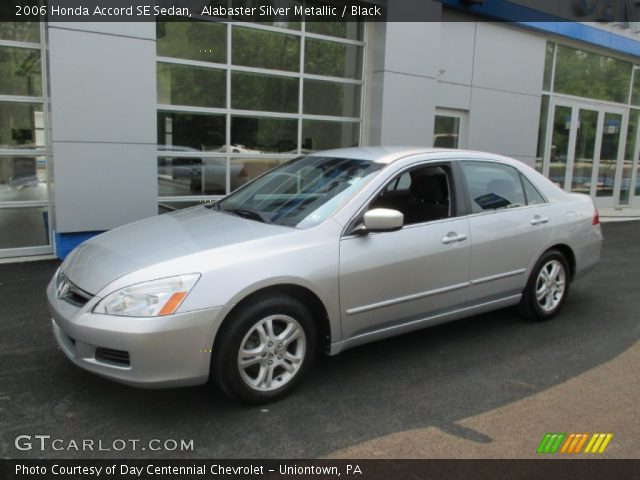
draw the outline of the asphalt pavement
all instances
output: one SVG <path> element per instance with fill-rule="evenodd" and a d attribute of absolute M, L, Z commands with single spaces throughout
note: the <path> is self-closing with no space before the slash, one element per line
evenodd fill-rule
<path fill-rule="evenodd" d="M 386 457 L 531 457 L 545 432 L 602 431 L 615 433 L 607 456 L 640 458 L 640 419 L 637 406 L 640 395 L 640 327 L 638 311 L 640 286 L 640 221 L 604 224 L 605 241 L 602 260 L 596 270 L 574 284 L 563 312 L 549 323 L 527 323 L 510 309 L 482 315 L 349 350 L 335 357 L 319 357 L 309 377 L 292 396 L 266 407 L 239 407 L 214 389 L 199 387 L 165 390 L 139 390 L 102 379 L 73 366 L 55 346 L 43 291 L 60 262 L 44 261 L 0 265 L 0 455 L 4 458 L 166 458 L 311 458 L 327 456 Z M 15 449 L 15 438 L 20 435 L 46 435 L 63 440 L 58 446 L 89 438 L 111 447 L 115 439 L 134 439 L 146 446 L 151 439 L 193 440 L 193 450 L 168 452 L 144 450 L 98 451 Z"/>

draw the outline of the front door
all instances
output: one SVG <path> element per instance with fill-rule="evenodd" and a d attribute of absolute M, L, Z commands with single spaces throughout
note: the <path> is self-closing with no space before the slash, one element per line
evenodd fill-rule
<path fill-rule="evenodd" d="M 364 235 L 348 235 L 340 241 L 340 297 L 343 335 L 345 339 L 390 326 L 421 319 L 465 303 L 467 293 L 471 242 L 468 217 L 455 217 L 452 199 L 452 175 L 448 165 L 411 168 L 392 180 L 368 208 L 390 208 L 401 211 L 405 218 L 405 224 L 401 230 Z"/>

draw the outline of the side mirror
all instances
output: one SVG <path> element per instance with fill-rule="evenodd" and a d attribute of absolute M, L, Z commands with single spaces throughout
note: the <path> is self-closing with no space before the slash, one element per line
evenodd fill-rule
<path fill-rule="evenodd" d="M 367 232 L 381 232 L 398 230 L 402 228 L 404 221 L 404 215 L 399 211 L 391 209 L 380 208 L 376 208 L 366 212 L 364 215 L 364 226 Z"/>

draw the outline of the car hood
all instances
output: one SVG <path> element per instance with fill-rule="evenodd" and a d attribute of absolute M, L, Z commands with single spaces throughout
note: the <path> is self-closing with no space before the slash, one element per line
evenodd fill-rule
<path fill-rule="evenodd" d="M 83 243 L 74 250 L 64 261 L 61 269 L 70 281 L 89 293 L 95 294 L 101 289 L 118 278 L 138 270 L 166 261 L 208 250 L 290 232 L 291 228 L 267 224 L 223 213 L 202 207 L 194 208 L 149 218 L 106 232 Z"/>

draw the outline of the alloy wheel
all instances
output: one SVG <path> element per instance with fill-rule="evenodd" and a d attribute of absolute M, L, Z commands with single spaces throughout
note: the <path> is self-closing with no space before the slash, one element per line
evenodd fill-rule
<path fill-rule="evenodd" d="M 271 315 L 256 322 L 244 337 L 240 345 L 237 359 L 237 363 L 241 378 L 246 385 L 252 389 L 264 392 L 270 392 L 278 389 L 289 383 L 300 370 L 306 351 L 306 337 L 302 326 L 292 317 L 285 315 Z"/>

